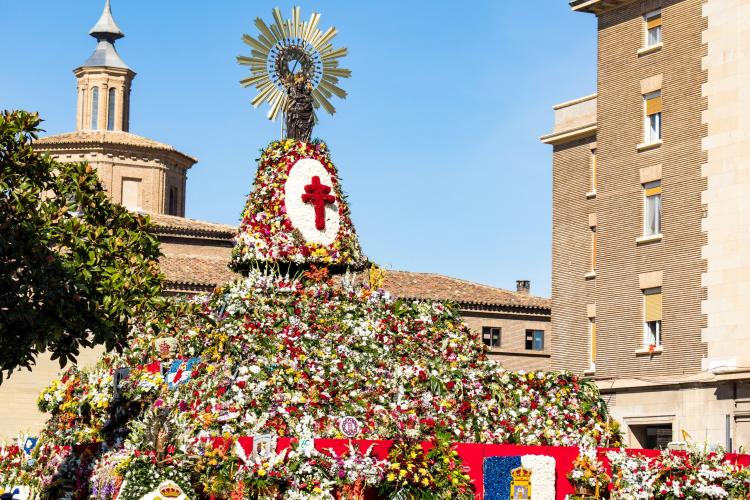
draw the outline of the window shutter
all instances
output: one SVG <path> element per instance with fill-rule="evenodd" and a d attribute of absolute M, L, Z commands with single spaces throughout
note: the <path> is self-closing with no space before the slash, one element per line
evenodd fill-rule
<path fill-rule="evenodd" d="M 595 320 L 591 320 L 591 361 L 592 363 L 596 361 L 597 347 L 597 326 Z"/>
<path fill-rule="evenodd" d="M 647 29 L 652 29 L 657 27 L 662 26 L 662 19 L 661 15 L 657 15 L 647 19 Z"/>
<path fill-rule="evenodd" d="M 655 186 L 657 187 L 653 187 L 645 189 L 645 195 L 648 197 L 662 194 L 662 190 L 661 186 Z"/>
<path fill-rule="evenodd" d="M 592 232 L 591 234 L 592 238 L 591 259 L 591 269 L 594 270 L 596 269 L 597 257 L 597 233 L 596 228 L 592 228 Z"/>
<path fill-rule="evenodd" d="M 662 99 L 661 95 L 650 98 L 646 99 L 646 114 L 650 116 L 654 114 L 662 112 Z"/>
<path fill-rule="evenodd" d="M 658 321 L 662 321 L 662 296 L 661 292 L 644 295 L 645 305 L 645 322 Z"/>

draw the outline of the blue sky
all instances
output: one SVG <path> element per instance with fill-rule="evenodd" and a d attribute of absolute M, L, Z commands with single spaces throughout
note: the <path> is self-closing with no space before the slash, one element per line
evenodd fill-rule
<path fill-rule="evenodd" d="M 235 56 L 250 52 L 240 39 L 243 33 L 254 34 L 254 17 L 271 18 L 271 9 L 277 5 L 288 16 L 292 5 L 301 5 L 304 19 L 314 10 L 322 14 L 321 27 L 337 26 L 336 45 L 350 49 L 343 65 L 354 73 L 343 85 L 350 97 L 335 101 L 336 116 L 323 115 L 313 134 L 329 142 L 363 247 L 370 258 L 387 268 L 444 274 L 511 289 L 516 279 L 531 279 L 534 294 L 550 295 L 551 186 L 551 149 L 537 140 L 552 128 L 552 105 L 595 91 L 595 17 L 571 12 L 565 0 L 408 1 L 304 1 L 288 4 L 258 0 L 112 0 L 114 17 L 127 36 L 116 44 L 122 59 L 136 71 L 131 100 L 131 132 L 164 142 L 200 159 L 188 176 L 187 217 L 236 224 L 254 175 L 257 151 L 279 135 L 279 125 L 248 104 L 255 93 L 237 84 L 249 71 L 235 62 Z M 96 41 L 87 34 L 100 15 L 104 0 L 26 0 L 22 2 L 3 1 L 0 12 L 3 23 L 3 70 L 0 74 L 0 108 L 40 111 L 49 135 L 75 129 L 75 80 L 72 73 L 93 51 Z"/>

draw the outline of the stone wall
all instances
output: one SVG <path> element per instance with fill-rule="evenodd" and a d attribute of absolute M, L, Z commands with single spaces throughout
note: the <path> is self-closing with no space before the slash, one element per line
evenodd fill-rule
<path fill-rule="evenodd" d="M 702 38 L 708 49 L 701 62 L 709 80 L 701 87 L 708 106 L 703 113 L 703 122 L 708 129 L 702 145 L 706 154 L 702 172 L 707 184 L 702 200 L 706 208 L 706 217 L 702 223 L 708 237 L 701 253 L 708 263 L 701 282 L 707 288 L 707 297 L 703 304 L 703 312 L 709 317 L 701 338 L 707 345 L 707 358 L 702 362 L 705 369 L 750 367 L 750 0 L 707 0 L 703 5 L 703 15 L 707 25 Z"/>
<path fill-rule="evenodd" d="M 494 348 L 488 352 L 488 357 L 498 360 L 504 367 L 510 370 L 534 370 L 538 369 L 549 370 L 551 366 L 551 353 L 550 322 L 548 316 L 540 315 L 514 315 L 476 311 L 461 310 L 461 314 L 466 324 L 481 338 L 483 327 L 501 327 L 501 344 L 499 348 Z M 544 351 L 525 350 L 525 345 L 526 330 L 541 330 L 545 332 Z"/>

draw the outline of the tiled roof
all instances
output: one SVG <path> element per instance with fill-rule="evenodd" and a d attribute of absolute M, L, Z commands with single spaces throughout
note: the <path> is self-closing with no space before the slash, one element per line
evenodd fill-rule
<path fill-rule="evenodd" d="M 397 297 L 417 299 L 426 299 L 455 302 L 461 305 L 518 307 L 516 308 L 550 309 L 550 299 L 522 294 L 437 274 L 396 271 L 385 271 L 384 288 Z M 161 257 L 161 268 L 167 279 L 167 288 L 174 289 L 190 288 L 195 291 L 210 290 L 239 276 L 229 270 L 225 261 L 203 257 Z"/>
<path fill-rule="evenodd" d="M 209 222 L 181 217 L 162 214 L 147 213 L 153 223 L 156 227 L 155 234 L 191 234 L 204 235 L 231 240 L 236 235 L 237 229 L 235 226 Z"/>
<path fill-rule="evenodd" d="M 185 157 L 195 163 L 197 159 L 178 151 L 173 147 L 169 145 L 127 132 L 117 131 L 77 131 L 73 132 L 60 134 L 37 139 L 34 144 L 41 147 L 40 149 L 48 149 L 46 146 L 68 145 L 79 144 L 93 144 L 102 145 L 109 144 L 130 146 L 165 151 L 174 152 Z"/>
<path fill-rule="evenodd" d="M 388 270 L 385 275 L 384 288 L 396 296 L 406 298 L 427 299 L 456 302 L 460 304 L 498 305 L 517 307 L 547 309 L 551 307 L 549 299 L 529 295 L 497 288 L 464 280 L 431 273 L 422 273 Z"/>
<path fill-rule="evenodd" d="M 228 268 L 228 262 L 220 259 L 213 259 L 205 257 L 171 257 L 163 256 L 160 260 L 160 267 L 167 280 L 167 289 L 176 288 L 181 288 L 185 285 L 199 288 L 206 291 L 210 290 L 221 284 L 229 282 L 239 277 Z"/>

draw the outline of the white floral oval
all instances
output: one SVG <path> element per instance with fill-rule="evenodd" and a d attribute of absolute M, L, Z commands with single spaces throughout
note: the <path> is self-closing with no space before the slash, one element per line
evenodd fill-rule
<path fill-rule="evenodd" d="M 290 170 L 288 178 L 285 184 L 285 202 L 287 214 L 293 226 L 299 230 L 305 240 L 310 243 L 315 243 L 327 246 L 334 242 L 338 233 L 340 225 L 340 219 L 338 210 L 338 199 L 332 203 L 327 203 L 324 210 L 325 226 L 321 231 L 316 226 L 315 208 L 313 204 L 304 202 L 302 197 L 305 192 L 305 186 L 310 185 L 314 176 L 319 177 L 321 184 L 333 188 L 332 178 L 323 165 L 315 159 L 305 158 L 297 161 Z M 336 196 L 335 190 L 331 189 L 330 195 Z"/>

